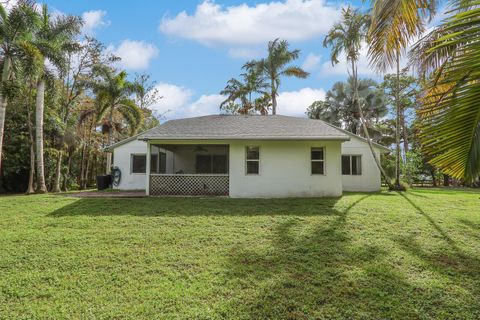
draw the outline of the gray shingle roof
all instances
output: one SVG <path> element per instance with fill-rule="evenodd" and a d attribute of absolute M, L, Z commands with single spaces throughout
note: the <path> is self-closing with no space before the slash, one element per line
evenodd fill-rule
<path fill-rule="evenodd" d="M 143 140 L 159 139 L 162 140 L 205 140 L 209 139 L 228 140 L 339 140 L 349 140 L 350 136 L 320 120 L 314 120 L 310 119 L 277 115 L 262 116 L 250 115 L 211 115 L 200 117 L 190 118 L 168 121 L 143 134 L 139 135 L 138 139 Z"/>

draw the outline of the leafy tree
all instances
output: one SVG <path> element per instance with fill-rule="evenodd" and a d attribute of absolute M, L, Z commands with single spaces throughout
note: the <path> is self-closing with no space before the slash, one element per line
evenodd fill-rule
<path fill-rule="evenodd" d="M 398 114 L 398 118 L 400 134 L 403 142 L 404 159 L 409 149 L 409 143 L 411 132 L 408 124 L 412 122 L 414 114 L 413 112 L 418 104 L 417 97 L 419 94 L 419 86 L 416 78 L 407 74 L 407 70 L 405 68 L 399 75 L 393 74 L 388 74 L 384 76 L 384 80 L 379 87 L 386 93 L 388 105 L 392 107 L 394 114 Z M 396 148 L 400 150 L 400 139 L 396 140 Z M 397 107 L 401 107 L 399 111 L 396 110 Z M 396 103 L 397 96 L 399 103 Z"/>
<path fill-rule="evenodd" d="M 369 23 L 369 16 L 361 13 L 357 10 L 348 7 L 342 10 L 342 17 L 341 21 L 333 26 L 325 38 L 323 44 L 326 47 L 331 47 L 331 61 L 334 66 L 339 62 L 338 58 L 342 52 L 345 53 L 347 62 L 350 64 L 350 73 L 353 80 L 353 88 L 352 101 L 357 110 L 373 157 L 387 184 L 393 189 L 387 176 L 374 150 L 372 145 L 362 107 L 359 100 L 358 87 L 358 83 L 357 62 L 359 58 L 362 42 L 366 40 L 366 35 Z"/>
<path fill-rule="evenodd" d="M 156 87 L 156 81 L 150 81 L 150 75 L 144 73 L 142 74 L 137 74 L 133 82 L 135 99 L 136 104 L 139 106 L 143 113 L 144 121 L 140 130 L 146 130 L 154 127 L 158 125 L 159 121 L 158 119 L 163 117 L 163 114 L 156 114 L 149 108 L 159 101 L 163 98 L 160 93 Z"/>
<path fill-rule="evenodd" d="M 285 76 L 289 77 L 291 76 L 299 78 L 307 78 L 310 74 L 297 66 L 288 65 L 300 56 L 300 50 L 289 50 L 289 43 L 285 40 L 279 40 L 278 38 L 268 43 L 268 56 L 265 58 L 257 61 L 253 60 L 247 63 L 244 67 L 254 69 L 266 79 L 269 81 L 270 95 L 272 102 L 272 114 L 275 115 L 277 111 L 277 102 L 278 90 L 281 83 L 281 78 Z"/>
<path fill-rule="evenodd" d="M 71 156 L 72 148 L 75 144 L 75 140 L 72 136 L 72 128 L 76 122 L 74 111 L 82 97 L 83 93 L 87 88 L 88 81 L 93 77 L 93 67 L 98 64 L 107 64 L 116 59 L 108 55 L 103 55 L 104 46 L 96 40 L 90 37 L 86 37 L 82 43 L 75 43 L 71 45 L 71 50 L 66 51 L 65 63 L 57 65 L 58 75 L 58 79 L 60 83 L 58 92 L 60 109 L 59 110 L 59 123 L 60 129 L 59 136 L 55 178 L 53 192 L 59 192 L 62 173 L 62 165 L 64 152 L 68 151 L 70 156 L 68 160 L 71 161 Z M 66 168 L 63 185 L 65 190 L 67 187 L 67 182 L 71 166 L 71 162 Z"/>

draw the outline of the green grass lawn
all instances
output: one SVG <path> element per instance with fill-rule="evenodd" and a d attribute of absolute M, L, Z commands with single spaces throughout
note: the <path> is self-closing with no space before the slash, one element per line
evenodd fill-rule
<path fill-rule="evenodd" d="M 94 319 L 322 319 L 392 319 L 480 319 L 480 192 L 470 191 L 424 189 L 405 193 L 347 194 L 341 198 L 313 199 L 245 200 L 222 198 L 205 198 L 82 199 L 50 195 L 0 197 L 0 319 L 54 319 L 71 318 Z"/>

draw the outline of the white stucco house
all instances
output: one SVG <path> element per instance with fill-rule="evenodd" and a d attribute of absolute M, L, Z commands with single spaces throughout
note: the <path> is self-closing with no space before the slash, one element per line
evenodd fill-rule
<path fill-rule="evenodd" d="M 213 115 L 168 121 L 143 133 L 109 146 L 106 151 L 113 152 L 113 165 L 121 171 L 120 183 L 115 188 L 128 190 L 141 189 L 148 195 L 223 195 L 233 197 L 299 197 L 340 196 L 343 191 L 379 191 L 381 186 L 381 177 L 366 140 L 320 120 L 274 115 L 265 116 L 247 115 Z M 374 148 L 378 158 L 390 149 L 375 143 Z"/>

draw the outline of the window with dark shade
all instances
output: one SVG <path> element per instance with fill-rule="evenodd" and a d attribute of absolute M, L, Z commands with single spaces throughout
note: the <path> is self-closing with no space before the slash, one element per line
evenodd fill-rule
<path fill-rule="evenodd" d="M 324 148 L 312 148 L 311 151 L 311 174 L 321 174 L 321 175 L 325 174 L 325 165 L 324 152 Z"/>
<path fill-rule="evenodd" d="M 146 173 L 146 155 L 144 154 L 132 154 L 131 157 L 131 172 L 134 173 Z"/>
<path fill-rule="evenodd" d="M 247 147 L 246 148 L 246 174 L 249 175 L 259 174 L 259 161 L 260 163 L 259 147 L 251 146 Z"/>
<path fill-rule="evenodd" d="M 359 155 L 342 155 L 342 175 L 361 175 L 362 173 L 361 156 Z"/>

